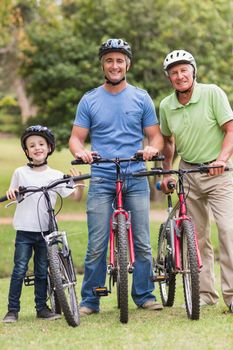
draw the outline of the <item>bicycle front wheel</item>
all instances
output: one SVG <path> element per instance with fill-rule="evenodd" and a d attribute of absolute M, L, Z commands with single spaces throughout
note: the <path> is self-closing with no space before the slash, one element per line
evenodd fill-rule
<path fill-rule="evenodd" d="M 123 324 L 128 322 L 128 255 L 127 233 L 126 220 L 125 215 L 119 214 L 117 217 L 118 227 L 117 225 L 118 230 L 117 235 L 117 268 L 118 272 L 117 281 L 117 292 L 118 306 L 120 309 L 120 320 Z"/>
<path fill-rule="evenodd" d="M 189 318 L 193 320 L 198 320 L 200 316 L 200 302 L 199 279 L 199 270 L 197 256 L 195 241 L 195 236 L 193 224 L 188 220 L 183 220 L 181 228 L 181 256 L 182 260 L 183 282 L 184 294 L 186 307 L 186 311 Z"/>
<path fill-rule="evenodd" d="M 171 230 L 170 226 L 165 224 L 161 224 L 159 232 L 158 245 L 157 268 L 160 278 L 159 283 L 160 293 L 163 306 L 167 306 L 171 307 L 174 303 L 176 286 L 176 275 L 174 272 L 173 266 L 172 251 L 170 233 L 171 235 Z"/>
<path fill-rule="evenodd" d="M 60 252 L 57 244 L 54 244 L 48 247 L 48 251 L 49 263 L 51 270 L 52 279 L 58 300 L 63 312 L 68 325 L 75 327 L 80 324 L 80 318 L 78 305 L 75 288 L 75 282 L 72 277 L 70 271 L 73 266 L 69 266 L 72 262 L 62 255 L 62 253 Z"/>

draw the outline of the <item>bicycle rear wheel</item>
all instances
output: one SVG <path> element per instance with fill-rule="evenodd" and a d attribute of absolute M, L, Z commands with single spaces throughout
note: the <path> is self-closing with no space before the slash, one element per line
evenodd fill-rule
<path fill-rule="evenodd" d="M 159 281 L 159 285 L 161 298 L 163 306 L 167 306 L 171 307 L 174 303 L 176 286 L 176 275 L 173 271 L 172 252 L 170 234 L 170 227 L 165 225 L 165 224 L 161 224 L 159 232 L 158 245 L 157 268 L 159 276 L 166 278 L 163 280 Z"/>
<path fill-rule="evenodd" d="M 117 217 L 118 226 L 117 227 L 118 232 L 117 233 L 117 240 L 118 244 L 117 249 L 117 265 L 118 269 L 117 282 L 117 294 L 118 306 L 120 309 L 120 320 L 123 324 L 128 322 L 128 254 L 127 233 L 126 220 L 125 215 L 119 214 Z"/>
<path fill-rule="evenodd" d="M 74 267 L 69 265 L 72 264 L 72 261 L 68 260 L 68 257 L 64 257 L 60 251 L 59 253 L 58 244 L 53 244 L 48 247 L 49 264 L 51 269 L 52 280 L 55 288 L 56 294 L 65 317 L 66 321 L 70 326 L 75 327 L 80 324 L 80 318 L 75 288 L 75 282 L 72 277 L 71 270 Z"/>
<path fill-rule="evenodd" d="M 195 236 L 193 224 L 189 220 L 185 220 L 182 222 L 181 233 L 181 254 L 182 262 L 183 278 L 184 298 L 185 296 L 186 311 L 189 318 L 193 320 L 198 320 L 200 316 L 200 303 L 199 280 L 199 270 L 196 249 L 195 240 Z"/>

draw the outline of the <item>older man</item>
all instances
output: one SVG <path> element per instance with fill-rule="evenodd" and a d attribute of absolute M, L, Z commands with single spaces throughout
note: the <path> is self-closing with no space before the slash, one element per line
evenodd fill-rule
<path fill-rule="evenodd" d="M 161 101 L 160 108 L 161 128 L 165 144 L 163 152 L 165 156 L 165 168 L 171 168 L 175 144 L 178 153 L 181 157 L 180 168 L 191 168 L 201 164 L 206 164 L 223 167 L 210 170 L 209 174 L 191 174 L 187 175 L 186 189 L 189 188 L 187 203 L 190 212 L 196 224 L 203 267 L 200 274 L 200 287 L 201 305 L 215 305 L 218 301 L 218 294 L 215 288 L 214 265 L 214 254 L 210 238 L 210 232 L 209 209 L 211 208 L 218 228 L 220 248 L 221 284 L 223 298 L 230 311 L 233 312 L 233 185 L 231 173 L 224 172 L 224 168 L 230 163 L 230 158 L 233 152 L 233 112 L 226 96 L 222 89 L 213 84 L 201 84 L 196 82 L 197 68 L 195 60 L 191 53 L 183 50 L 175 50 L 167 55 L 164 61 L 164 70 L 174 90 L 172 94 Z M 162 187 L 164 191 L 169 191 L 166 184 L 172 179 L 168 176 L 163 179 Z"/>

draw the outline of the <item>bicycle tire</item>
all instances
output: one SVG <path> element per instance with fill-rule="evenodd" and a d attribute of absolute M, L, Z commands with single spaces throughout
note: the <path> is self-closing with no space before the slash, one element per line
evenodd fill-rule
<path fill-rule="evenodd" d="M 58 244 L 53 244 L 48 247 L 49 266 L 50 264 L 52 279 L 58 299 L 60 305 L 66 320 L 69 326 L 75 327 L 80 324 L 80 317 L 77 299 L 76 295 L 75 286 L 72 280 L 71 280 L 68 268 L 69 263 L 66 258 L 62 257 L 62 254 L 59 254 Z"/>
<path fill-rule="evenodd" d="M 193 320 L 198 320 L 200 316 L 200 301 L 199 278 L 199 270 L 196 249 L 195 240 L 195 236 L 193 224 L 188 220 L 183 220 L 181 227 L 181 252 L 183 276 L 183 285 L 187 317 Z"/>
<path fill-rule="evenodd" d="M 61 314 L 62 313 L 61 306 L 60 306 L 58 298 L 56 293 L 50 271 L 48 271 L 47 282 L 47 290 L 48 298 L 50 302 L 51 309 L 54 313 L 59 314 Z"/>
<path fill-rule="evenodd" d="M 173 306 L 175 297 L 176 285 L 176 275 L 173 271 L 172 260 L 171 244 L 169 227 L 165 227 L 165 223 L 162 223 L 159 230 L 158 243 L 158 257 L 157 255 L 158 271 L 159 275 L 166 276 L 166 280 L 160 281 L 159 282 L 160 294 L 163 306 L 169 307 Z"/>
<path fill-rule="evenodd" d="M 114 262 L 114 266 L 116 266 L 117 268 L 115 271 L 115 275 L 114 275 L 116 283 L 117 299 L 117 308 L 120 309 L 120 280 L 118 270 L 118 259 L 119 250 L 118 235 L 115 235 L 115 247 Z"/>
<path fill-rule="evenodd" d="M 118 270 L 117 283 L 118 303 L 120 310 L 120 320 L 123 324 L 128 322 L 128 253 L 127 234 L 126 219 L 124 214 L 118 214 L 117 218 L 118 226 L 117 225 L 118 233 L 118 252 L 117 257 L 118 263 L 117 261 Z"/>

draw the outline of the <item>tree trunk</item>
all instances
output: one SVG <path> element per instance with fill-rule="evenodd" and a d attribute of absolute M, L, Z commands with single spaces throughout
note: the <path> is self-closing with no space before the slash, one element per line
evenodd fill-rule
<path fill-rule="evenodd" d="M 35 116 L 37 111 L 36 107 L 32 105 L 32 103 L 31 98 L 27 96 L 25 88 L 25 83 L 21 78 L 17 77 L 15 80 L 14 85 L 15 85 L 16 93 L 18 100 L 19 107 L 21 111 L 22 122 L 24 125 L 27 121 L 29 117 Z"/>

